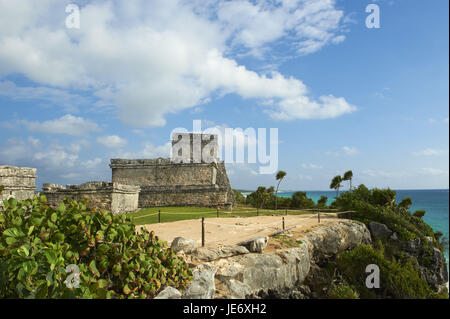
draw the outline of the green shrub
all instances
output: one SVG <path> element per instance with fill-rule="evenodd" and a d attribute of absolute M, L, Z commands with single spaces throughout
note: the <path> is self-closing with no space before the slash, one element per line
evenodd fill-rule
<path fill-rule="evenodd" d="M 0 294 L 0 298 L 152 298 L 163 288 L 169 285 L 179 289 L 184 289 L 192 277 L 191 271 L 183 261 L 178 259 L 171 249 L 165 249 L 165 243 L 161 241 L 151 232 L 144 230 L 136 233 L 134 224 L 124 215 L 113 215 L 107 211 L 87 208 L 87 200 L 79 202 L 68 199 L 55 210 L 46 205 L 46 198 L 43 196 L 18 202 L 14 198 L 4 202 L 4 207 L 0 209 Z M 79 288 L 69 288 L 64 282 L 69 277 L 65 269 L 70 265 L 76 265 L 79 269 L 80 275 Z"/>
<path fill-rule="evenodd" d="M 346 283 L 342 282 L 337 284 L 333 284 L 327 296 L 331 299 L 359 299 L 359 293 Z"/>
<path fill-rule="evenodd" d="M 421 278 L 419 271 L 410 259 L 399 261 L 395 259 L 390 260 L 385 256 L 383 247 L 377 249 L 367 245 L 360 245 L 351 251 L 347 251 L 339 254 L 336 262 L 337 268 L 344 276 L 348 283 L 356 288 L 362 298 L 375 298 L 379 297 L 386 298 L 415 298 L 434 298 L 436 296 L 426 281 Z M 365 282 L 367 274 L 365 270 L 368 264 L 374 264 L 378 266 L 380 270 L 380 288 L 376 288 L 370 289 L 366 287 Z"/>
<path fill-rule="evenodd" d="M 311 208 L 315 207 L 315 205 L 314 201 L 306 196 L 306 192 L 305 192 L 297 191 L 299 192 L 295 192 L 292 196 L 292 207 L 295 208 Z"/>
<path fill-rule="evenodd" d="M 326 205 L 328 198 L 329 197 L 325 196 L 322 195 L 318 201 L 317 204 L 318 207 L 325 207 L 328 205 Z"/>
<path fill-rule="evenodd" d="M 425 215 L 426 211 L 424 210 L 416 210 L 413 214 L 414 217 L 421 218 Z"/>
<path fill-rule="evenodd" d="M 233 191 L 235 198 L 237 204 L 244 204 L 246 203 L 246 199 L 242 194 L 240 191 L 234 190 Z"/>

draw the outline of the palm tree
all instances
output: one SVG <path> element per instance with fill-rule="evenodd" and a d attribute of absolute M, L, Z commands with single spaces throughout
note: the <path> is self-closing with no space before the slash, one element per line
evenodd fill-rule
<path fill-rule="evenodd" d="M 286 175 L 286 172 L 281 170 L 277 172 L 276 176 L 276 180 L 278 180 L 278 183 L 276 189 L 276 197 L 275 210 L 277 210 L 277 206 L 278 192 L 279 186 L 281 182 Z"/>
<path fill-rule="evenodd" d="M 339 191 L 340 186 L 341 188 L 342 177 L 339 175 L 338 175 L 333 178 L 331 183 L 330 185 L 330 189 L 336 189 L 336 197 L 338 197 Z"/>
<path fill-rule="evenodd" d="M 349 181 L 349 187 L 351 191 L 352 187 L 352 180 L 353 174 L 351 170 L 347 171 L 346 171 L 343 176 L 342 180 L 345 181 Z"/>

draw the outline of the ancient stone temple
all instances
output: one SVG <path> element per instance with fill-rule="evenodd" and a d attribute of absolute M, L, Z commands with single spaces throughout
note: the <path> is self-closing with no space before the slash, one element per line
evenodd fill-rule
<path fill-rule="evenodd" d="M 0 186 L 4 186 L 3 192 L 0 196 L 0 201 L 13 197 L 18 200 L 23 200 L 31 198 L 35 195 L 36 186 L 35 182 L 36 178 L 36 168 L 18 167 L 12 166 L 0 165 Z"/>
<path fill-rule="evenodd" d="M 65 198 L 70 198 L 79 201 L 84 198 L 89 199 L 89 206 L 111 211 L 114 214 L 119 214 L 134 211 L 138 209 L 138 200 L 140 188 L 138 186 L 124 185 L 108 182 L 90 182 L 79 185 L 69 185 L 63 186 L 55 184 L 44 184 L 42 194 L 46 196 L 49 205 L 56 208 L 62 203 Z"/>
<path fill-rule="evenodd" d="M 198 206 L 231 208 L 235 203 L 234 197 L 226 171 L 224 162 L 219 160 L 218 156 L 217 135 L 185 133 L 181 134 L 176 133 L 173 137 L 172 143 L 177 154 L 172 154 L 172 158 L 142 159 L 111 159 L 112 181 L 116 183 L 140 186 L 141 190 L 139 196 L 139 207 L 168 206 Z M 188 145 L 184 144 L 177 147 L 177 143 L 183 138 L 188 141 Z M 194 145 L 197 140 L 198 144 Z"/>

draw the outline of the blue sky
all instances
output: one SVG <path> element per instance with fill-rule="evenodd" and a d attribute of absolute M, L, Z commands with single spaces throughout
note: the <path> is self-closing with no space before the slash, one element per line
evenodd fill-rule
<path fill-rule="evenodd" d="M 80 8 L 80 29 L 68 29 L 65 25 L 67 2 L 51 0 L 41 1 L 7 1 L 0 2 L 0 164 L 38 167 L 38 185 L 44 182 L 71 184 L 95 180 L 110 180 L 109 159 L 117 157 L 142 158 L 168 156 L 169 133 L 176 127 L 192 128 L 192 120 L 202 120 L 203 127 L 232 128 L 278 128 L 279 140 L 278 168 L 287 171 L 287 177 L 280 188 L 288 190 L 326 190 L 333 176 L 352 168 L 355 184 L 403 189 L 448 188 L 449 160 L 448 88 L 449 84 L 448 1 L 391 0 L 383 1 L 337 1 L 327 0 L 295 1 L 212 1 L 207 5 L 200 1 L 77 1 Z M 274 185 L 274 175 L 259 174 L 256 165 L 229 165 L 227 167 L 233 188 L 252 189 L 260 185 Z M 367 29 L 365 7 L 374 2 L 380 7 L 380 29 Z"/>

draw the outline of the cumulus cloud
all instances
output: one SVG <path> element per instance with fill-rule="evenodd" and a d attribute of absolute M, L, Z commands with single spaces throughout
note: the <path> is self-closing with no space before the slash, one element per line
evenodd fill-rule
<path fill-rule="evenodd" d="M 102 136 L 97 138 L 96 141 L 100 144 L 106 147 L 111 148 L 121 148 L 127 145 L 128 143 L 126 140 L 116 135 L 111 135 L 113 136 Z"/>
<path fill-rule="evenodd" d="M 357 147 L 352 147 L 344 146 L 342 149 L 343 153 L 346 155 L 354 155 L 359 153 L 359 151 L 355 148 Z"/>
<path fill-rule="evenodd" d="M 311 163 L 307 164 L 308 163 L 302 163 L 301 166 L 304 169 L 320 169 L 324 168 L 320 165 L 315 164 Z"/>
<path fill-rule="evenodd" d="M 449 171 L 447 170 L 433 168 L 427 167 L 429 168 L 424 168 L 422 169 L 423 173 L 432 175 L 436 176 L 440 176 L 444 175 L 444 176 L 449 174 Z"/>
<path fill-rule="evenodd" d="M 90 160 L 81 160 L 72 145 L 66 147 L 58 144 L 47 144 L 36 138 L 32 137 L 26 139 L 18 138 L 12 138 L 6 141 L 6 143 L 0 146 L 0 163 L 18 166 L 34 167 L 38 169 L 38 183 L 46 182 L 59 183 L 76 183 L 85 182 L 89 180 L 107 180 L 110 173 L 106 164 L 101 159 L 97 158 Z"/>
<path fill-rule="evenodd" d="M 0 84 L 0 95 L 2 95 L 17 101 L 31 101 L 38 100 L 41 105 L 56 105 L 63 108 L 66 112 L 74 112 L 78 111 L 80 106 L 90 103 L 90 100 L 79 95 L 70 93 L 63 89 L 58 89 L 40 86 L 38 87 L 20 87 L 11 81 L 2 81 Z"/>
<path fill-rule="evenodd" d="M 73 136 L 79 136 L 86 135 L 91 132 L 100 130 L 97 124 L 89 120 L 68 114 L 58 119 L 41 122 L 35 121 L 31 122 L 27 120 L 22 120 L 19 122 L 27 127 L 30 131 L 47 133 L 52 134 L 65 134 Z"/>
<path fill-rule="evenodd" d="M 437 149 L 428 148 L 423 150 L 411 153 L 415 156 L 434 156 L 442 154 L 446 152 L 445 150 Z"/>
<path fill-rule="evenodd" d="M 325 155 L 329 156 L 333 156 L 338 157 L 342 155 L 349 156 L 354 155 L 359 153 L 358 149 L 355 147 L 344 146 L 338 151 L 329 151 L 325 152 Z"/>
<path fill-rule="evenodd" d="M 29 94 L 37 98 L 67 100 L 75 97 L 62 93 L 74 90 L 91 93 L 98 100 L 96 105 L 112 105 L 116 107 L 118 116 L 124 123 L 135 126 L 164 126 L 166 114 L 200 106 L 218 96 L 234 93 L 245 99 L 274 100 L 274 105 L 267 111 L 275 120 L 333 118 L 356 110 L 343 98 L 330 95 L 320 97 L 316 100 L 308 95 L 308 90 L 300 79 L 285 76 L 278 72 L 258 73 L 238 64 L 235 59 L 242 50 L 249 52 L 264 52 L 277 42 L 288 39 L 298 54 L 312 53 L 326 45 L 341 42 L 344 38 L 339 32 L 342 22 L 343 12 L 336 9 L 334 0 L 300 1 L 282 1 L 276 4 L 271 1 L 219 1 L 208 4 L 199 1 L 189 2 L 172 0 L 123 2 L 110 0 L 90 2 L 81 8 L 81 29 L 68 29 L 64 27 L 65 2 L 54 0 L 39 1 L 25 0 L 13 6 L 7 1 L 0 2 L 0 75 L 21 74 L 40 85 L 40 92 L 15 87 L 10 83 L 2 84 L 11 87 L 20 94 Z"/>
<path fill-rule="evenodd" d="M 116 152 L 111 156 L 113 157 L 130 159 L 143 158 L 158 158 L 160 157 L 169 159 L 172 145 L 170 141 L 166 143 L 161 145 L 155 145 L 151 142 L 143 143 L 143 148 L 136 152 Z"/>

